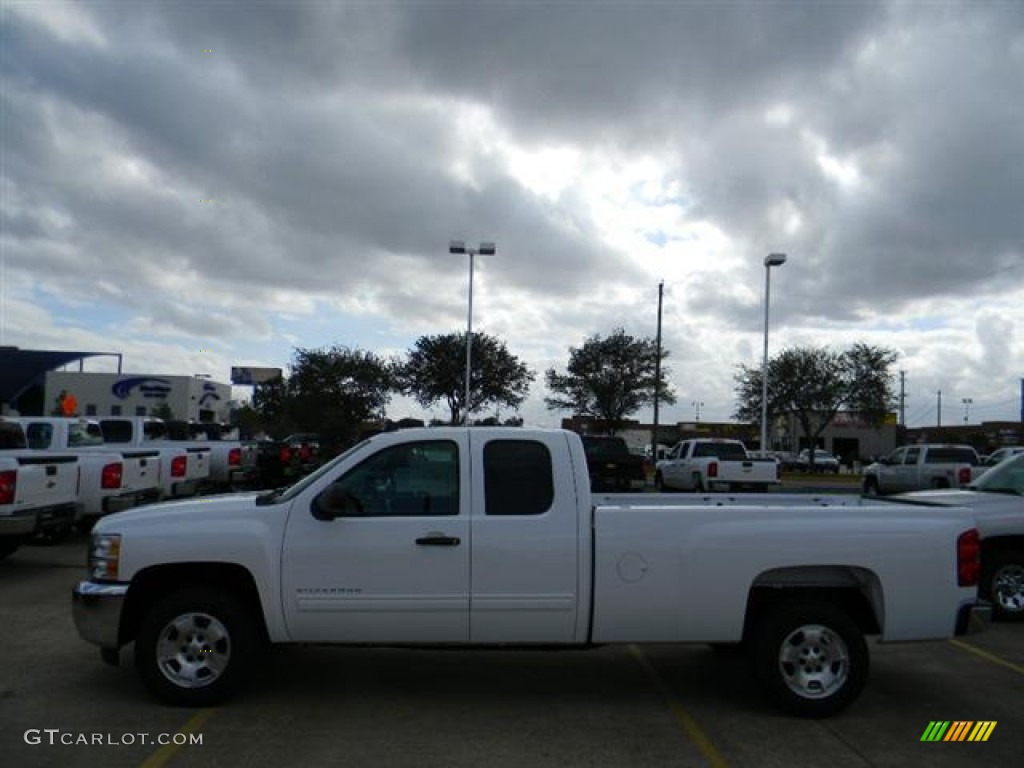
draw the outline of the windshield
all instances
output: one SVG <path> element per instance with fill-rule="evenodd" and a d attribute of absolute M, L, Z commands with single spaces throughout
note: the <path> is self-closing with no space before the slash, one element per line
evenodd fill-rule
<path fill-rule="evenodd" d="M 626 455 L 630 453 L 624 439 L 611 437 L 606 438 L 596 437 L 585 437 L 583 441 L 586 457 L 594 459 L 599 459 L 619 457 Z"/>
<path fill-rule="evenodd" d="M 746 461 L 748 458 L 745 448 L 742 444 L 734 442 L 711 442 L 707 443 L 698 443 L 694 450 L 694 457 L 710 457 L 717 458 L 724 461 Z"/>
<path fill-rule="evenodd" d="M 970 486 L 971 489 L 985 492 L 998 493 L 1009 493 L 1024 494 L 1024 454 L 1020 454 L 1004 461 L 989 470 L 976 482 Z"/>
<path fill-rule="evenodd" d="M 315 483 L 324 475 L 332 471 L 339 463 L 370 442 L 367 440 L 363 440 L 342 453 L 332 460 L 298 481 L 278 494 L 276 491 L 261 497 L 276 503 L 290 501 L 311 485 Z"/>

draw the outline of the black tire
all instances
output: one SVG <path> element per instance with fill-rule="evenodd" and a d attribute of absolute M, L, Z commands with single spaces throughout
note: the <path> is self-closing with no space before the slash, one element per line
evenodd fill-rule
<path fill-rule="evenodd" d="M 28 541 L 30 544 L 42 546 L 50 546 L 55 545 L 63 541 L 69 537 L 73 529 L 73 524 L 69 523 L 47 528 L 33 535 Z"/>
<path fill-rule="evenodd" d="M 80 533 L 89 535 L 99 519 L 97 516 L 90 515 L 81 517 L 75 521 L 74 526 Z"/>
<path fill-rule="evenodd" d="M 694 474 L 693 479 L 694 493 L 705 493 L 706 491 L 705 485 L 702 476 L 699 474 Z"/>
<path fill-rule="evenodd" d="M 6 558 L 18 550 L 23 542 L 23 537 L 17 536 L 0 536 L 0 559 Z"/>
<path fill-rule="evenodd" d="M 984 564 L 984 586 L 993 607 L 993 618 L 1002 621 L 1024 622 L 1024 552 L 1010 552 L 994 552 Z"/>
<path fill-rule="evenodd" d="M 654 481 L 656 490 L 659 492 L 665 492 L 666 490 L 662 474 L 656 471 Z"/>
<path fill-rule="evenodd" d="M 864 479 L 863 488 L 863 493 L 865 496 L 876 497 L 881 495 L 877 479 L 873 477 L 868 477 Z"/>
<path fill-rule="evenodd" d="M 755 628 L 753 638 L 753 655 L 755 674 L 770 698 L 781 707 L 794 714 L 809 718 L 825 717 L 836 713 L 850 705 L 862 691 L 868 677 L 869 657 L 864 636 L 854 621 L 843 611 L 828 603 L 815 601 L 783 604 L 764 617 Z"/>
<path fill-rule="evenodd" d="M 143 619 L 135 644 L 136 666 L 145 685 L 162 701 L 175 706 L 194 707 L 212 706 L 229 698 L 244 679 L 258 647 L 257 633 L 253 619 L 237 599 L 229 593 L 215 588 L 192 587 L 173 592 L 155 603 Z"/>

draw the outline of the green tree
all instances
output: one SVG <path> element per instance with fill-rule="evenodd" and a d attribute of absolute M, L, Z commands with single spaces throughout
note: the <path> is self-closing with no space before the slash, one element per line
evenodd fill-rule
<path fill-rule="evenodd" d="M 662 364 L 659 377 L 655 377 L 658 366 L 658 349 L 655 340 L 648 338 L 634 338 L 618 327 L 606 339 L 596 335 L 587 339 L 580 348 L 570 348 L 567 372 L 563 375 L 551 368 L 546 373 L 547 384 L 553 395 L 544 400 L 550 410 L 568 410 L 578 415 L 592 416 L 603 421 L 609 434 L 615 434 L 625 417 L 654 402 L 656 384 L 660 403 L 671 404 L 675 402 L 675 394 L 668 382 L 669 369 Z M 663 363 L 670 353 L 662 348 L 660 357 Z"/>
<path fill-rule="evenodd" d="M 442 335 L 422 336 L 417 340 L 401 370 L 404 391 L 425 408 L 443 400 L 450 410 L 450 424 L 460 424 L 469 413 L 495 405 L 516 409 L 523 402 L 536 375 L 526 365 L 508 351 L 506 344 L 493 336 L 473 332 L 471 353 L 470 404 L 465 403 L 466 334 L 451 333 Z"/>
<path fill-rule="evenodd" d="M 895 351 L 862 343 L 857 343 L 845 351 L 813 346 L 787 349 L 768 361 L 768 419 L 770 423 L 781 416 L 792 414 L 796 419 L 809 447 L 816 446 L 818 440 L 840 411 L 855 413 L 874 425 L 880 425 L 894 403 L 893 375 L 890 369 L 898 357 Z M 760 366 L 750 367 L 741 364 L 735 377 L 737 406 L 734 416 L 741 420 L 760 423 L 762 406 L 762 371 Z"/>
<path fill-rule="evenodd" d="M 318 432 L 328 442 L 348 440 L 358 433 L 364 422 L 378 415 L 399 387 L 395 362 L 380 357 L 372 352 L 336 345 L 325 349 L 294 349 L 288 377 L 258 385 L 253 392 L 253 407 L 269 430 L 279 438 L 292 431 Z"/>
<path fill-rule="evenodd" d="M 260 426 L 270 435 L 279 439 L 290 433 L 298 431 L 298 426 L 289 415 L 289 388 L 286 379 L 282 377 L 254 385 L 252 400 L 252 408 L 258 416 Z"/>

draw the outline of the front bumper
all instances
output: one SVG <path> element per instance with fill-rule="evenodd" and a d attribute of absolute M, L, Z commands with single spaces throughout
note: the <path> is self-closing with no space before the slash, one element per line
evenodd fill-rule
<path fill-rule="evenodd" d="M 72 611 L 73 619 L 80 636 L 86 641 L 107 649 L 117 649 L 119 645 L 119 630 L 122 610 L 129 585 L 120 583 L 100 583 L 88 581 L 82 581 L 72 589 Z"/>
<path fill-rule="evenodd" d="M 992 614 L 992 605 L 988 601 L 980 601 L 961 606 L 957 616 L 955 631 L 956 636 L 976 634 L 985 630 L 991 622 Z"/>

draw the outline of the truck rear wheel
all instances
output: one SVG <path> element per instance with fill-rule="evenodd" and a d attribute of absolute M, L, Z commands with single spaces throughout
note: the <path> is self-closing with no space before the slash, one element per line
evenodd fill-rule
<path fill-rule="evenodd" d="M 17 536 L 2 536 L 0 539 L 0 560 L 14 553 L 20 547 L 23 542 L 23 537 Z"/>
<path fill-rule="evenodd" d="M 240 603 L 229 593 L 218 589 L 188 588 L 171 593 L 157 602 L 143 619 L 135 644 L 136 665 L 145 684 L 159 699 L 171 705 L 191 707 L 211 706 L 228 698 L 242 681 L 257 648 L 257 636 L 254 623 Z"/>
<path fill-rule="evenodd" d="M 705 484 L 703 478 L 700 474 L 693 474 L 693 485 L 695 493 L 705 493 L 706 491 Z"/>
<path fill-rule="evenodd" d="M 1024 621 L 1024 552 L 1000 552 L 994 554 L 986 565 L 986 582 L 995 618 L 1006 621 Z"/>
<path fill-rule="evenodd" d="M 845 612 L 826 602 L 809 601 L 782 605 L 764 618 L 755 629 L 753 647 L 755 675 L 770 697 L 783 708 L 797 715 L 812 718 L 829 716 L 845 708 L 857 698 L 866 683 L 869 664 L 869 656 L 863 634 L 855 623 Z"/>

